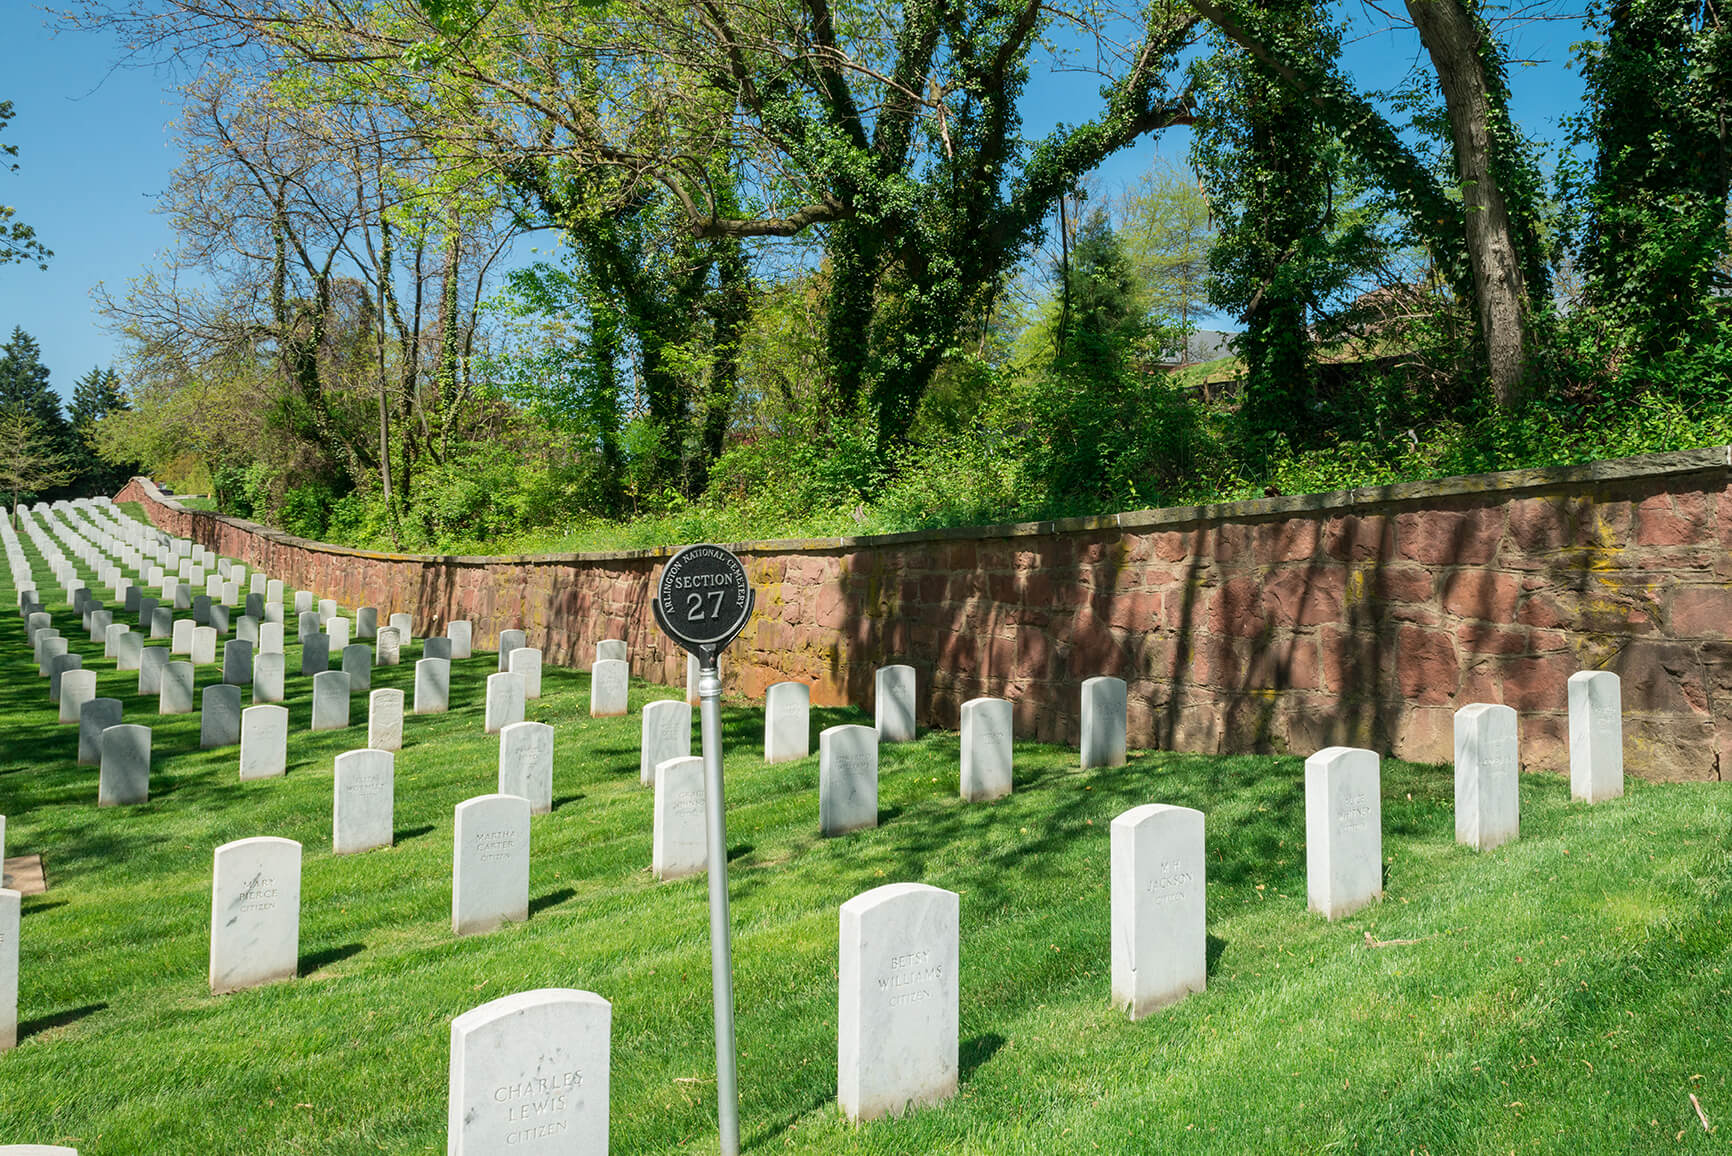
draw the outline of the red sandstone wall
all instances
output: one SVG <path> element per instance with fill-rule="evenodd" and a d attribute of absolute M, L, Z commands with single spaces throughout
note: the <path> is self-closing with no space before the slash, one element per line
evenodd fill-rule
<path fill-rule="evenodd" d="M 1520 710 L 1524 765 L 1567 769 L 1566 678 L 1579 669 L 1611 669 L 1623 676 L 1627 770 L 1652 779 L 1717 779 L 1732 750 L 1732 450 L 1720 447 L 1585 466 L 1027 526 L 737 546 L 758 590 L 758 613 L 723 662 L 729 689 L 753 698 L 782 678 L 809 682 L 816 704 L 869 703 L 876 666 L 904 660 L 919 669 L 925 722 L 955 726 L 962 701 L 986 693 L 1014 700 L 1018 735 L 1074 744 L 1080 681 L 1105 672 L 1130 683 L 1130 744 L 1196 751 L 1314 750 L 1334 742 L 1363 745 L 1422 762 L 1452 759 L 1452 711 L 1472 701 L 1504 702 Z M 665 551 L 533 557 L 435 557 L 359 552 L 297 539 L 239 520 L 183 509 L 137 478 L 116 499 L 140 501 L 157 525 L 344 604 L 414 612 L 418 632 L 468 617 L 479 648 L 493 646 L 501 629 L 521 626 L 554 664 L 587 665 L 599 638 L 628 639 L 635 674 L 666 683 L 683 684 L 683 659 L 654 628 L 647 595 Z"/>

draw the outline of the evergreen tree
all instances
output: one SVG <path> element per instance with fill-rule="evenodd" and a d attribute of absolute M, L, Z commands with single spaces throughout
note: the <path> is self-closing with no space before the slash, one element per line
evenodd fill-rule
<path fill-rule="evenodd" d="M 112 368 L 94 367 L 75 383 L 70 410 L 71 432 L 80 455 L 81 467 L 76 486 L 84 496 L 115 493 L 138 469 L 138 463 L 105 461 L 97 454 L 96 425 L 108 414 L 129 408 L 118 376 Z"/>
<path fill-rule="evenodd" d="M 21 403 L 37 421 L 42 435 L 63 440 L 67 428 L 60 401 L 49 385 L 49 370 L 40 361 L 40 348 L 35 339 L 20 327 L 15 327 L 9 340 L 0 345 L 0 408 Z"/>

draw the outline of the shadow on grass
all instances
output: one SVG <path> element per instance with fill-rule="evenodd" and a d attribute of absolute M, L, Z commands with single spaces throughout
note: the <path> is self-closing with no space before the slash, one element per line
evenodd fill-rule
<path fill-rule="evenodd" d="M 576 891 L 571 888 L 563 888 L 531 900 L 528 906 L 528 910 L 531 917 L 542 911 L 563 903 L 576 896 Z"/>
<path fill-rule="evenodd" d="M 33 915 L 67 905 L 68 900 L 47 900 L 36 903 L 31 903 L 30 898 L 26 896 L 22 910 L 22 915 Z"/>
<path fill-rule="evenodd" d="M 959 1048 L 959 1082 L 965 1083 L 970 1080 L 974 1072 L 1006 1044 L 1006 1038 L 996 1032 L 987 1032 L 962 1042 Z"/>
<path fill-rule="evenodd" d="M 325 967 L 356 955 L 365 949 L 365 945 L 358 943 L 350 943 L 301 956 L 298 962 L 298 976 L 305 977 Z"/>
<path fill-rule="evenodd" d="M 61 1012 L 19 1023 L 17 1033 L 18 1039 L 22 1041 L 40 1033 L 68 1025 L 108 1008 L 108 1003 L 100 1002 L 66 1010 Z"/>
<path fill-rule="evenodd" d="M 1206 952 L 1205 975 L 1212 978 L 1216 973 L 1221 959 L 1227 946 L 1226 941 L 1211 933 L 1206 935 Z"/>
<path fill-rule="evenodd" d="M 553 800 L 551 804 L 551 809 L 556 812 L 565 804 L 583 800 L 588 796 L 580 792 L 572 795 L 562 796 Z"/>
<path fill-rule="evenodd" d="M 741 843 L 730 846 L 727 857 L 729 863 L 753 852 L 756 848 L 754 844 L 746 843 Z"/>
<path fill-rule="evenodd" d="M 803 1117 L 826 1106 L 834 1103 L 834 1090 L 815 1093 L 807 1103 L 786 1114 L 775 1124 L 756 1136 L 743 1138 L 742 1147 L 746 1150 L 769 1149 L 776 1138 L 784 1133 Z"/>
<path fill-rule="evenodd" d="M 394 832 L 394 843 L 402 843 L 428 834 L 435 830 L 434 825 L 423 825 L 404 829 Z"/>

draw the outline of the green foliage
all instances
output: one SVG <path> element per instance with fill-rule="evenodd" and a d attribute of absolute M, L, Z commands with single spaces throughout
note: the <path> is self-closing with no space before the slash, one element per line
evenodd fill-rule
<path fill-rule="evenodd" d="M 1727 307 L 1727 195 L 1732 182 L 1732 150 L 1725 127 L 1732 110 L 1732 28 L 1702 0 L 1611 0 L 1590 6 L 1589 25 L 1603 39 L 1580 46 L 1581 69 L 1588 88 L 1588 106 L 1573 126 L 1573 142 L 1592 158 L 1589 172 L 1564 186 L 1565 197 L 1580 198 L 1585 227 L 1581 255 L 1588 301 L 1621 329 L 1624 344 L 1656 367 L 1694 346 L 1723 342 L 1732 313 Z"/>
<path fill-rule="evenodd" d="M 0 266 L 16 263 L 34 263 L 42 270 L 46 270 L 48 261 L 54 255 L 37 237 L 33 227 L 16 219 L 15 207 L 0 204 Z M 15 115 L 13 101 L 0 101 L 0 131 Z M 0 158 L 10 158 L 18 155 L 17 145 L 0 145 Z M 0 159 L 0 167 L 9 172 L 16 172 L 19 166 L 15 161 Z"/>

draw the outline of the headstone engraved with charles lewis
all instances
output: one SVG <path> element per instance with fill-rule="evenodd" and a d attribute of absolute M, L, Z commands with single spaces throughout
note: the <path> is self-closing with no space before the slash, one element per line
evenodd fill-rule
<path fill-rule="evenodd" d="M 771 764 L 804 758 L 810 754 L 810 689 L 805 683 L 781 682 L 769 687 L 766 694 L 764 747 L 765 762 Z"/>
<path fill-rule="evenodd" d="M 691 755 L 691 732 L 692 712 L 689 703 L 673 700 L 659 700 L 645 705 L 641 713 L 640 744 L 640 786 L 650 786 L 654 784 L 655 769 L 662 761 Z"/>
<path fill-rule="evenodd" d="M 530 831 L 530 808 L 527 800 L 518 796 L 493 794 L 475 797 L 457 805 L 455 815 L 452 909 L 452 930 L 456 936 L 489 931 L 504 923 L 528 919 Z"/>
<path fill-rule="evenodd" d="M 666 759 L 655 767 L 652 848 L 652 871 L 657 880 L 671 880 L 705 872 L 707 865 L 708 844 L 706 823 L 703 761 L 701 757 L 684 756 Z"/>
<path fill-rule="evenodd" d="M 873 727 L 845 724 L 827 728 L 820 733 L 819 776 L 820 832 L 826 836 L 840 835 L 857 829 L 877 827 L 878 755 L 878 731 Z"/>
<path fill-rule="evenodd" d="M 1471 704 L 1454 713 L 1455 796 L 1455 840 L 1481 851 L 1487 851 L 1519 837 L 1518 717 L 1515 710 L 1505 705 Z"/>
<path fill-rule="evenodd" d="M 498 793 L 519 796 L 529 801 L 531 814 L 546 814 L 552 811 L 552 788 L 554 727 L 538 722 L 518 722 L 505 727 L 501 730 L 498 778 Z"/>
<path fill-rule="evenodd" d="M 394 837 L 394 755 L 389 751 L 364 749 L 342 753 L 334 760 L 333 851 L 338 854 L 355 853 L 392 845 Z"/>
<path fill-rule="evenodd" d="M 918 1106 L 946 1100 L 956 1092 L 959 1072 L 959 895 L 920 883 L 895 883 L 876 888 L 844 902 L 840 911 L 838 1042 L 838 1100 L 846 1118 L 858 1122 L 902 1113 Z"/>
<path fill-rule="evenodd" d="M 1570 676 L 1567 683 L 1569 720 L 1570 780 L 1572 798 L 1592 803 L 1623 796 L 1624 778 L 1620 677 L 1611 671 L 1582 671 Z"/>
<path fill-rule="evenodd" d="M 489 1156 L 515 1152 L 605 1156 L 609 1149 L 611 1004 L 593 992 L 571 989 L 541 989 L 501 997 L 456 1017 L 451 1024 L 448 1099 L 448 1156 Z"/>
<path fill-rule="evenodd" d="M 1380 758 L 1374 751 L 1339 746 L 1326 748 L 1307 758 L 1305 765 L 1305 800 L 1308 907 L 1332 920 L 1354 913 L 1375 900 L 1382 893 Z"/>
<path fill-rule="evenodd" d="M 961 756 L 960 791 L 962 799 L 972 802 L 988 801 L 1011 794 L 1013 787 L 1012 705 L 1007 699 L 980 697 L 965 702 L 961 709 Z"/>
<path fill-rule="evenodd" d="M 301 882 L 301 845 L 293 840 L 265 836 L 240 839 L 217 847 L 214 856 L 209 980 L 212 994 L 222 994 L 294 977 L 297 973 Z"/>
<path fill-rule="evenodd" d="M 1206 867 L 1203 812 L 1194 809 L 1160 804 L 1147 804 L 1127 810 L 1111 822 L 1110 837 L 1111 979 L 1113 1007 L 1125 1009 L 1134 1021 L 1193 992 L 1202 992 L 1206 985 Z"/>

